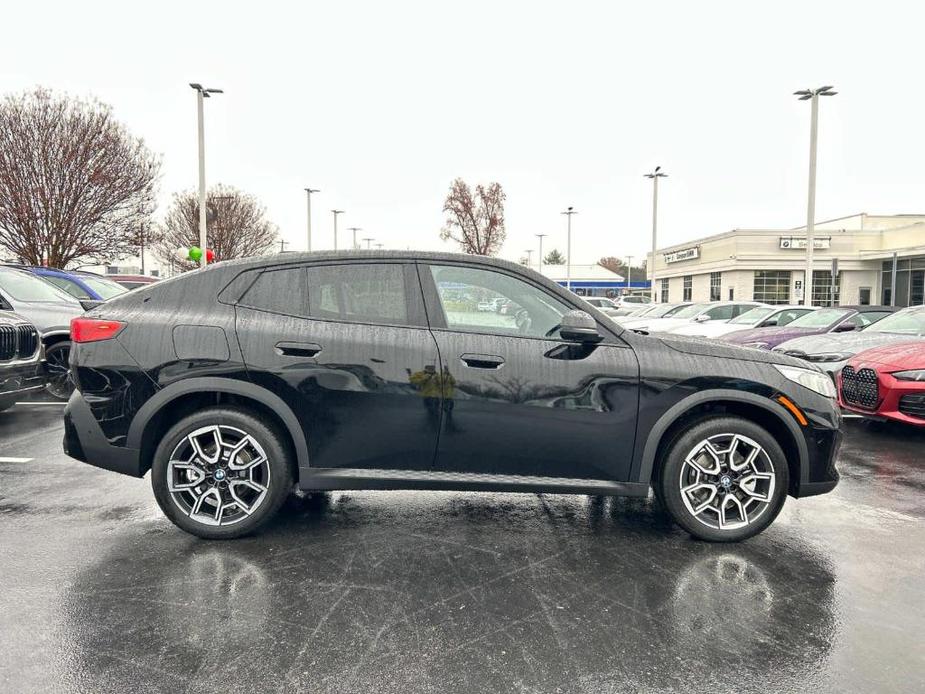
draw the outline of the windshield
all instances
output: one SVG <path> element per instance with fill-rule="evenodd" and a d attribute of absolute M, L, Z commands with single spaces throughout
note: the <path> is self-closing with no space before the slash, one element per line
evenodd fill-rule
<path fill-rule="evenodd" d="M 100 296 L 103 300 L 107 300 L 116 296 L 127 293 L 127 289 L 115 282 L 104 278 L 93 277 L 85 275 L 81 275 L 81 280 Z"/>
<path fill-rule="evenodd" d="M 791 322 L 788 327 L 799 328 L 824 328 L 844 318 L 852 312 L 848 310 L 830 309 L 822 309 L 817 311 L 811 312 Z"/>
<path fill-rule="evenodd" d="M 671 317 L 680 319 L 691 318 L 697 315 L 702 311 L 709 308 L 712 305 L 708 303 L 699 303 L 690 305 L 672 314 Z"/>
<path fill-rule="evenodd" d="M 33 275 L 17 271 L 8 272 L 0 272 L 0 287 L 15 300 L 25 302 L 58 302 L 65 301 L 72 304 L 76 299 L 41 279 Z"/>
<path fill-rule="evenodd" d="M 759 322 L 771 314 L 776 309 L 764 307 L 757 307 L 748 311 L 729 321 L 729 324 L 740 324 L 751 325 Z"/>
<path fill-rule="evenodd" d="M 901 311 L 893 314 L 863 329 L 865 333 L 890 333 L 919 336 L 925 336 L 925 310 L 917 310 L 913 311 Z"/>

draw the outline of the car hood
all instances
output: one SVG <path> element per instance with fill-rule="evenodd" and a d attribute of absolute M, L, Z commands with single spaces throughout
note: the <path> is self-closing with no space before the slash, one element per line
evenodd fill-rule
<path fill-rule="evenodd" d="M 787 340 L 803 336 L 815 335 L 826 332 L 829 328 L 793 328 L 785 326 L 779 327 L 768 327 L 740 330 L 724 337 L 724 340 L 736 344 L 743 344 L 755 342 L 767 342 L 773 346 Z"/>
<path fill-rule="evenodd" d="M 857 368 L 862 368 L 866 365 L 875 365 L 885 371 L 896 371 L 925 369 L 925 340 L 920 338 L 911 342 L 903 342 L 869 349 L 857 354 L 850 362 Z"/>
<path fill-rule="evenodd" d="M 709 321 L 705 323 L 690 323 L 676 327 L 668 331 L 669 334 L 709 337 L 718 337 L 732 332 L 750 329 L 746 326 L 738 325 L 733 325 L 724 321 Z"/>
<path fill-rule="evenodd" d="M 668 333 L 664 334 L 660 333 L 655 337 L 668 347 L 682 353 L 703 356 L 750 361 L 768 364 L 788 365 L 803 368 L 816 368 L 800 360 L 780 353 L 738 346 L 703 338 L 679 335 Z"/>
<path fill-rule="evenodd" d="M 623 326 L 633 329 L 643 329 L 653 332 L 661 332 L 682 326 L 692 324 L 701 325 L 688 318 L 654 318 L 649 320 L 639 319 L 638 324 L 633 326 L 627 322 Z"/>
<path fill-rule="evenodd" d="M 790 352 L 801 352 L 808 355 L 827 353 L 844 353 L 853 355 L 868 349 L 885 345 L 921 340 L 913 336 L 891 333 L 861 332 L 851 333 L 835 333 L 803 337 L 787 341 L 779 345 L 774 349 Z"/>
<path fill-rule="evenodd" d="M 15 311 L 37 327 L 40 333 L 45 333 L 59 331 L 68 331 L 70 327 L 70 320 L 83 314 L 84 310 L 78 302 L 71 303 L 63 302 L 13 302 Z"/>

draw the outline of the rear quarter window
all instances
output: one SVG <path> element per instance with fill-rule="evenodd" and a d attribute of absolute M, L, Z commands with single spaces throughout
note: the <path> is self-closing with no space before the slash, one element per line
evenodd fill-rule
<path fill-rule="evenodd" d="M 304 268 L 300 267 L 278 269 L 271 269 L 261 272 L 239 302 L 243 306 L 275 313 L 304 317 L 309 317 L 309 302 Z"/>

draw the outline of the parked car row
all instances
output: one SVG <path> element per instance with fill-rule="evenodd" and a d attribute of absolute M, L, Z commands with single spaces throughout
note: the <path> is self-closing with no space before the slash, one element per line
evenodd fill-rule
<path fill-rule="evenodd" d="M 814 364 L 829 376 L 838 387 L 843 408 L 868 416 L 892 419 L 925 427 L 925 307 L 853 306 L 818 308 L 803 306 L 750 304 L 743 302 L 701 303 L 661 304 L 638 311 L 633 315 L 618 316 L 613 319 L 627 328 L 648 334 L 668 334 L 717 339 L 732 344 L 780 353 Z"/>
<path fill-rule="evenodd" d="M 0 266 L 0 410 L 8 408 L 15 400 L 45 388 L 55 399 L 66 400 L 74 388 L 69 373 L 69 358 L 71 346 L 70 320 L 106 301 L 128 292 L 128 288 L 107 277 L 84 271 L 65 271 L 46 267 L 8 264 Z M 35 335 L 35 346 L 31 340 L 30 335 Z"/>

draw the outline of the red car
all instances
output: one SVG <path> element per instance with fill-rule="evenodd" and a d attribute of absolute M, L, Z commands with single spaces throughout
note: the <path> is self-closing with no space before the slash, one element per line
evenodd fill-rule
<path fill-rule="evenodd" d="M 872 349 L 859 353 L 848 362 L 838 377 L 839 403 L 847 410 L 875 418 L 889 419 L 925 427 L 925 342 L 919 341 L 891 345 Z"/>

